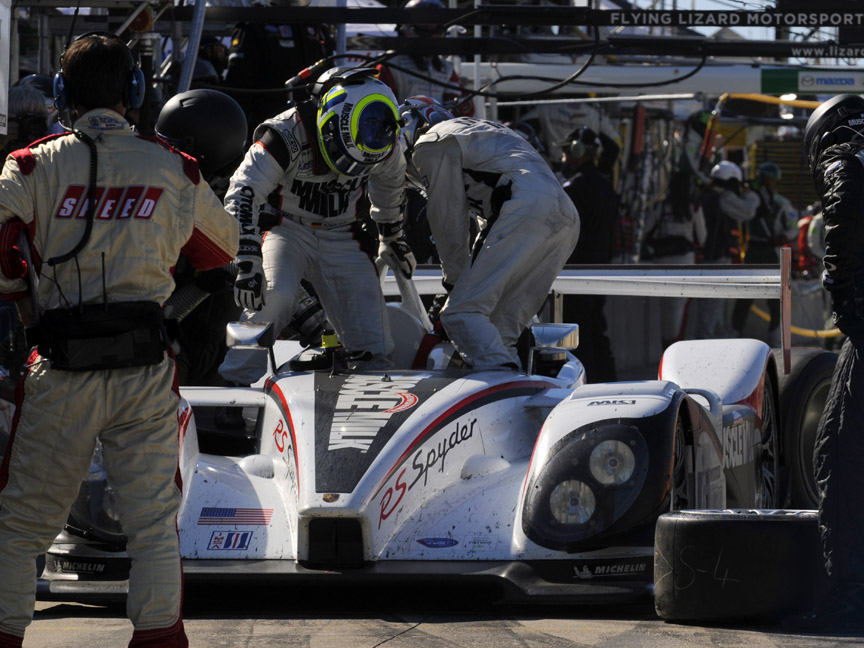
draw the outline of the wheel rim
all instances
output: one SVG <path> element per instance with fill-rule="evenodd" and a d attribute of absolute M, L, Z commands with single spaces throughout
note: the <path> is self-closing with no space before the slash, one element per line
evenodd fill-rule
<path fill-rule="evenodd" d="M 757 481 L 756 508 L 777 508 L 777 502 L 779 461 L 777 419 L 773 392 L 775 388 L 767 378 L 763 398 L 761 435 L 756 464 L 757 473 L 756 477 Z"/>

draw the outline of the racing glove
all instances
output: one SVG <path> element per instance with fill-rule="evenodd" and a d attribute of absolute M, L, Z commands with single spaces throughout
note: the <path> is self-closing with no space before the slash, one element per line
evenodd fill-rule
<path fill-rule="evenodd" d="M 234 283 L 234 293 L 235 303 L 244 309 L 260 311 L 265 302 L 264 297 L 264 287 L 265 279 L 262 262 L 263 258 L 260 243 L 253 239 L 241 239 L 239 245 L 239 251 L 236 261 L 238 273 Z"/>
<path fill-rule="evenodd" d="M 392 223 L 378 223 L 379 237 L 379 243 L 378 254 L 394 272 L 400 272 L 407 278 L 411 278 L 417 265 L 415 257 L 410 247 L 404 238 L 402 221 Z"/>

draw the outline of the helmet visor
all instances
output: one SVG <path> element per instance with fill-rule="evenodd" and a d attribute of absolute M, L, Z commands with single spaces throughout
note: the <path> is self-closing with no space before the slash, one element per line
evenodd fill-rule
<path fill-rule="evenodd" d="M 379 154 L 388 152 L 395 142 L 398 127 L 395 115 L 391 106 L 381 100 L 370 102 L 358 110 L 355 141 L 359 149 L 365 153 Z"/>

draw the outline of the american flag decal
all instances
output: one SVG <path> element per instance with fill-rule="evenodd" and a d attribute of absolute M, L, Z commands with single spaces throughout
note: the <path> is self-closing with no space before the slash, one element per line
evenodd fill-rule
<path fill-rule="evenodd" d="M 273 509 L 248 508 L 232 508 L 206 507 L 201 510 L 197 525 L 269 525 Z"/>

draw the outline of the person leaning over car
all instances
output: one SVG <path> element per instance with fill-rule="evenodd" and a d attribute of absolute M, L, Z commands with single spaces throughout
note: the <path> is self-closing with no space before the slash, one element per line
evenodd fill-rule
<path fill-rule="evenodd" d="M 847 336 L 841 349 L 824 409 L 817 428 L 814 461 L 819 494 L 819 521 L 825 570 L 833 587 L 826 597 L 802 617 L 788 619 L 787 624 L 798 631 L 864 631 L 864 470 L 864 403 L 860 397 L 864 386 L 864 365 L 861 358 L 864 347 L 864 232 L 861 226 L 864 210 L 864 99 L 857 95 L 839 95 L 824 103 L 812 113 L 804 132 L 804 151 L 823 210 L 825 229 L 825 247 L 823 285 L 830 295 L 835 325 Z"/>
<path fill-rule="evenodd" d="M 380 241 L 377 252 L 394 270 L 410 278 L 416 265 L 412 252 L 402 238 L 405 162 L 401 151 L 396 100 L 388 86 L 375 77 L 375 70 L 359 68 L 331 78 L 322 97 L 301 102 L 259 125 L 244 159 L 232 177 L 224 204 L 240 223 L 241 239 L 234 299 L 245 309 L 241 321 L 272 322 L 277 333 L 298 313 L 301 279 L 309 280 L 353 365 L 373 369 L 391 368 L 393 344 L 386 315 L 386 306 L 370 250 L 361 249 L 361 200 L 368 190 L 371 218 L 376 222 Z M 219 371 L 226 380 L 248 385 L 257 381 L 267 371 L 267 358 L 234 347 L 228 351 Z M 265 211 L 277 222 L 264 236 L 260 213 Z"/>
<path fill-rule="evenodd" d="M 409 161 L 408 178 L 427 192 L 429 222 L 442 263 L 444 287 L 449 295 L 440 313 L 440 323 L 466 363 L 477 369 L 521 369 L 515 346 L 519 336 L 543 304 L 555 278 L 578 241 L 580 224 L 576 207 L 564 191 L 546 161 L 519 134 L 496 122 L 466 117 L 455 118 L 438 103 L 427 97 L 411 97 L 399 108 Z M 472 245 L 469 234 L 469 222 L 475 215 L 480 222 L 480 230 Z"/>
<path fill-rule="evenodd" d="M 230 263 L 238 248 L 239 228 L 201 177 L 197 162 L 159 142 L 137 136 L 123 116 L 144 99 L 144 78 L 130 49 L 114 34 L 90 33 L 77 38 L 64 52 L 55 86 L 58 103 L 74 110 L 73 129 L 10 154 L 0 176 L 0 221 L 6 228 L 0 238 L 0 294 L 27 303 L 26 269 L 12 247 L 17 230 L 29 238 L 33 263 L 40 276 L 31 315 L 22 306 L 19 311 L 37 336 L 25 377 L 16 394 L 15 422 L 0 474 L 0 648 L 20 646 L 33 614 L 36 585 L 35 561 L 62 528 L 99 440 L 109 482 L 118 495 L 118 511 L 131 561 L 127 607 L 134 629 L 129 646 L 188 647 L 181 615 L 181 567 L 176 520 L 181 495 L 178 474 L 178 402 L 174 361 L 167 349 L 161 307 L 175 286 L 171 274 L 181 250 L 201 270 Z"/>

